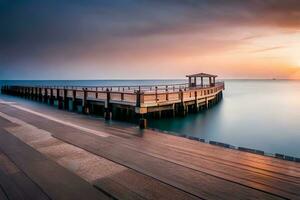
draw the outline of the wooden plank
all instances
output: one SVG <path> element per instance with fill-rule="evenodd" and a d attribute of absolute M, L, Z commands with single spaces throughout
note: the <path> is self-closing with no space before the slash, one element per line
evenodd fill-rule
<path fill-rule="evenodd" d="M 111 150 L 119 149 L 119 151 L 125 151 L 125 155 L 127 154 L 126 153 L 131 155 L 132 156 L 137 156 L 143 158 L 142 160 L 141 158 L 142 162 L 147 162 L 143 160 L 144 159 L 146 160 L 149 159 L 154 159 L 149 157 L 157 157 L 155 158 L 159 160 L 159 162 L 166 161 L 166 158 L 159 158 L 155 155 L 150 154 L 154 154 L 161 155 L 157 152 L 153 152 L 149 151 L 143 152 L 139 150 L 141 152 L 137 152 L 138 149 L 141 148 L 147 149 L 151 147 L 152 148 L 156 148 L 157 146 L 160 151 L 162 147 L 163 146 L 159 144 L 161 143 L 155 143 L 159 140 L 162 143 L 166 143 L 166 141 L 170 140 L 169 136 L 163 137 L 161 137 L 165 139 L 161 140 L 158 139 L 160 139 L 162 134 L 151 134 L 151 136 L 155 136 L 154 139 L 148 136 L 150 135 L 148 131 L 145 131 L 142 140 L 140 141 L 140 145 L 137 145 L 133 142 L 132 137 L 130 140 L 119 140 L 115 141 L 111 140 L 111 138 L 105 139 L 101 139 L 101 142 L 97 141 L 100 140 L 99 138 L 95 136 L 93 137 L 87 133 L 76 130 L 64 129 L 63 125 L 60 127 L 56 125 L 58 124 L 50 124 L 47 121 L 48 125 L 44 124 L 40 126 L 47 129 L 50 129 L 45 126 L 49 126 L 54 127 L 51 132 L 61 131 L 66 130 L 73 132 L 74 132 L 75 138 L 79 136 L 76 134 L 80 134 L 93 138 L 90 143 L 92 147 L 91 148 L 95 150 L 96 146 L 97 146 L 101 147 L 96 151 L 103 151 L 106 149 L 108 152 L 112 147 L 109 146 L 112 145 L 117 145 L 119 146 L 114 149 Z M 203 144 L 197 143 L 195 142 L 180 138 L 176 138 L 176 140 L 172 140 L 168 142 L 173 144 L 175 147 L 171 147 L 177 150 L 178 152 L 174 155 L 177 155 L 177 153 L 183 154 L 184 156 L 183 159 L 184 158 L 188 158 L 188 156 L 197 156 L 200 151 L 194 153 L 188 152 L 188 154 L 184 155 L 184 152 L 185 151 L 178 151 L 176 148 L 176 145 L 180 147 L 180 143 L 181 144 L 187 148 L 188 147 L 200 146 L 202 145 L 206 146 Z M 65 137 L 68 141 L 77 142 L 74 140 L 75 141 L 70 140 L 72 138 L 68 138 L 73 134 L 67 133 L 66 134 L 70 136 L 67 137 L 63 135 L 66 135 L 61 133 L 58 133 L 59 136 Z M 29 121 L 37 126 L 37 121 L 36 117 L 32 116 L 32 118 L 27 120 Z M 125 162 L 125 164 L 123 163 L 125 165 L 129 165 L 126 162 L 134 162 L 131 160 L 125 160 L 125 158 L 121 158 L 122 163 L 123 162 Z M 213 150 L 217 150 L 216 149 L 223 152 L 223 150 L 224 149 L 213 147 L 215 148 L 210 148 Z M 154 146 L 144 146 L 144 144 L 148 144 L 150 141 L 154 143 L 149 143 Z M 81 145 L 87 146 L 89 142 L 85 141 Z M 114 159 L 116 155 L 112 154 L 108 155 Z M 133 150 L 129 145 L 136 145 Z M 171 161 L 171 160 L 167 160 L 168 166 Z M 130 165 L 135 164 L 133 165 L 137 165 L 136 163 L 129 163 Z M 96 140 L 97 138 L 99 139 L 95 142 L 92 142 L 92 140 Z M 178 165 L 182 165 L 182 163 L 175 163 Z M 17 113 L 17 116 L 20 116 L 20 113 Z M 229 151 L 224 151 L 225 152 L 230 154 Z M 195 163 L 192 165 L 194 166 L 197 164 Z M 134 168 L 135 166 L 132 168 L 136 170 L 138 169 Z M 206 145 L 207 146 L 211 147 L 211 145 Z M 131 131 L 130 127 L 128 131 Z M 175 144 L 174 141 L 178 141 Z M 186 165 L 185 168 L 189 168 Z M 167 168 L 163 168 L 160 170 L 162 170 Z M 142 172 L 148 175 L 150 175 L 144 172 Z M 120 141 L 123 143 L 121 144 L 120 145 Z M 127 130 L 122 129 L 122 130 L 127 131 Z M 105 149 L 102 149 L 102 145 L 103 147 Z M 118 130 L 119 129 L 115 130 L 117 132 Z M 173 159 L 172 156 L 171 154 L 171 158 Z M 165 150 L 167 149 L 163 149 L 161 150 Z M 172 160 L 173 163 L 174 161 L 175 160 Z M 221 176 L 218 178 L 222 178 Z M 25 117 L 26 115 L 22 116 Z M 169 148 L 171 148 L 170 147 L 168 144 Z M 230 152 L 233 154 L 235 153 Z M 138 154 L 141 153 L 142 155 Z M 118 161 L 115 162 L 119 162 L 120 160 Z M 78 137 L 81 138 L 81 137 L 82 136 Z M 28 112 L 27 115 L 28 117 Z M 99 145 L 96 144 L 101 144 Z M 149 154 L 147 155 L 144 154 Z M 167 157 L 169 156 L 164 156 Z M 255 160 L 254 158 L 253 161 Z"/>
<path fill-rule="evenodd" d="M 0 199 L 3 200 L 9 200 L 7 196 L 1 187 L 0 188 Z"/>
<path fill-rule="evenodd" d="M 130 200 L 139 200 L 146 199 L 141 196 L 140 196 L 136 193 L 134 191 L 130 190 L 123 185 L 108 178 L 104 178 L 106 179 L 101 179 L 97 181 L 94 182 L 95 187 L 100 190 L 103 191 L 109 191 L 109 194 L 111 194 L 111 196 L 117 199 Z"/>
<path fill-rule="evenodd" d="M 118 199 L 153 199 L 157 200 L 172 199 L 176 200 L 183 199 L 200 199 L 195 196 L 186 193 L 182 191 L 161 182 L 148 176 L 138 173 L 132 169 L 128 169 L 120 172 L 111 176 L 104 178 L 95 181 L 95 185 L 100 188 L 107 190 L 114 194 Z"/>
<path fill-rule="evenodd" d="M 170 198 L 175 200 L 188 199 L 199 199 L 195 197 L 175 188 L 165 184 L 157 180 L 112 162 L 106 159 L 100 158 L 95 158 L 96 156 L 74 146 L 63 142 L 50 136 L 44 131 L 35 127 L 29 127 L 23 121 L 21 126 L 16 129 L 8 129 L 8 131 L 37 150 L 61 165 L 66 167 L 87 180 L 91 182 L 95 182 L 95 186 L 109 195 L 118 199 L 136 199 L 142 197 L 148 199 L 152 197 L 152 199 L 166 199 Z M 69 167 L 70 165 L 81 166 L 78 168 Z M 94 177 L 102 177 L 95 181 Z"/>
<path fill-rule="evenodd" d="M 22 172 L 1 152 L 0 155 L 0 185 L 8 199 L 22 200 L 23 199 L 49 199 L 47 195 L 42 191 L 40 187 L 39 187 Z"/>
<path fill-rule="evenodd" d="M 53 199 L 109 199 L 107 196 L 93 188 L 90 184 L 57 164 L 51 161 L 38 152 L 22 142 L 14 136 L 10 134 L 6 131 L 0 128 L 0 148 L 16 165 L 19 168 L 44 190 L 48 196 Z"/>
<path fill-rule="evenodd" d="M 7 198 L 14 200 L 25 200 L 24 195 L 19 189 L 12 181 L 12 180 L 1 171 L 0 172 L 0 185 L 2 189 L 5 193 Z"/>
<path fill-rule="evenodd" d="M 266 156 L 262 156 L 233 150 L 227 149 L 222 148 L 207 144 L 203 144 L 199 145 L 199 142 L 194 141 L 187 139 L 175 136 L 161 133 L 147 129 L 142 131 L 136 127 L 130 126 L 124 127 L 124 125 L 119 126 L 118 123 L 115 123 L 111 126 L 105 126 L 105 130 L 110 133 L 113 132 L 121 132 L 125 134 L 129 134 L 134 135 L 143 134 L 143 141 L 147 141 L 153 143 L 171 147 L 179 149 L 179 150 L 196 152 L 198 155 L 202 155 L 206 157 L 214 158 L 219 161 L 221 160 L 226 161 L 229 163 L 235 163 L 239 166 L 250 166 L 268 171 L 273 171 L 278 172 L 279 169 L 284 175 L 294 175 L 298 178 L 300 171 L 298 163 L 282 161 L 282 160 L 271 158 Z M 226 156 L 221 153 L 226 151 Z M 99 128 L 99 126 L 93 126 L 95 128 Z M 100 123 L 97 120 L 97 125 Z M 81 123 L 78 120 L 77 123 Z M 89 125 L 93 125 L 90 122 Z M 110 128 L 112 131 L 110 132 Z"/>
<path fill-rule="evenodd" d="M 82 115 L 73 115 L 75 114 L 52 109 L 46 106 L 42 108 L 48 113 L 62 120 L 71 120 L 75 123 L 83 126 L 99 130 L 109 131 L 109 129 L 113 129 L 115 133 L 117 132 L 126 134 L 135 135 L 144 134 L 143 136 L 144 140 L 148 140 L 152 142 L 161 143 L 167 145 L 173 145 L 175 142 L 178 148 L 185 148 L 188 150 L 197 149 L 197 152 L 201 153 L 205 156 L 215 157 L 218 159 L 228 160 L 229 163 L 233 161 L 239 164 L 246 164 L 248 165 L 262 168 L 266 170 L 277 170 L 277 167 L 279 167 L 286 172 L 285 174 L 293 173 L 295 171 L 299 171 L 299 163 L 288 162 L 277 159 L 272 158 L 238 151 L 234 151 L 227 149 L 215 147 L 216 146 L 205 144 L 199 145 L 199 143 L 188 139 L 181 138 L 174 136 L 166 134 L 162 134 L 155 131 L 150 130 L 146 130 L 142 131 L 138 129 L 134 126 L 126 123 L 113 122 L 111 123 L 113 127 L 108 126 L 108 124 L 104 122 L 104 120 L 92 118 Z M 14 113 L 17 109 L 12 108 L 6 109 L 5 110 L 9 113 Z M 224 158 L 224 155 L 219 155 L 220 152 L 228 152 Z M 147 133 L 153 133 L 151 134 L 145 134 Z M 26 113 L 23 115 L 26 116 Z"/>
<path fill-rule="evenodd" d="M 175 187 L 183 190 L 202 198 L 224 198 L 224 196 L 232 196 L 232 188 L 235 188 L 238 192 L 234 194 L 234 197 L 243 199 L 243 197 L 248 196 L 255 198 L 274 199 L 278 198 L 278 197 L 250 188 L 203 173 L 160 159 L 137 152 L 131 150 L 123 146 L 120 146 L 111 142 L 104 138 L 96 140 L 92 137 L 81 131 L 50 121 L 43 125 L 40 122 L 28 121 L 28 117 L 25 119 L 21 119 L 38 127 L 53 133 L 54 136 L 71 143 L 96 154 L 113 161 L 138 171 Z M 64 130 L 63 132 L 56 130 Z"/>
<path fill-rule="evenodd" d="M 300 172 L 299 163 L 293 162 L 289 162 L 278 159 L 275 159 L 270 157 L 253 154 L 248 153 L 224 148 L 217 147 L 212 145 L 206 144 L 199 145 L 199 142 L 166 134 L 159 133 L 155 131 L 149 130 L 145 130 L 146 133 L 154 133 L 152 134 L 145 134 L 144 140 L 147 140 L 168 145 L 177 144 L 178 148 L 182 148 L 196 150 L 203 153 L 203 154 L 217 157 L 219 159 L 227 159 L 231 162 L 233 161 L 246 164 L 257 165 L 261 164 L 261 167 L 265 167 L 266 170 L 270 168 L 275 167 L 275 169 L 279 168 L 283 170 L 285 169 L 285 173 L 291 173 L 298 177 Z M 226 157 L 219 154 L 221 152 L 226 152 Z M 161 140 L 156 140 L 159 138 Z"/>
<path fill-rule="evenodd" d="M 136 151 L 138 151 L 146 154 L 152 156 L 172 162 L 183 166 L 213 175 L 234 182 L 251 187 L 256 184 L 255 188 L 264 191 L 276 194 L 283 196 L 292 197 L 300 196 L 300 191 L 298 190 L 300 187 L 299 179 L 295 179 L 270 173 L 263 173 L 259 171 L 252 170 L 251 168 L 245 169 L 234 166 L 228 165 L 220 162 L 216 160 L 210 160 L 203 157 L 199 157 L 195 154 L 189 154 L 185 152 L 177 150 L 173 148 L 165 148 L 164 146 L 152 145 L 145 143 L 138 139 L 136 143 L 127 142 L 126 145 Z M 120 139 L 118 139 L 118 143 L 120 144 Z"/>

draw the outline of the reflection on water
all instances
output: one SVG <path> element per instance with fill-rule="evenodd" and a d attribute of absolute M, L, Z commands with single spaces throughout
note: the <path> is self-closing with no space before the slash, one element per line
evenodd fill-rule
<path fill-rule="evenodd" d="M 195 114 L 191 114 L 184 118 L 167 119 L 163 119 L 150 122 L 150 127 L 194 136 L 208 140 L 213 140 L 239 146 L 258 149 L 273 153 L 280 153 L 300 157 L 300 81 L 250 81 L 246 80 L 240 81 L 226 81 L 226 89 L 224 93 L 224 98 L 221 103 L 206 112 Z"/>

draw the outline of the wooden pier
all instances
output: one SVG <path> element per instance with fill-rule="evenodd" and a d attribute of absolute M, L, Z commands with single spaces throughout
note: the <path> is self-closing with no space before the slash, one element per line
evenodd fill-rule
<path fill-rule="evenodd" d="M 19 86 L 15 85 L 7 86 L 2 86 L 1 91 L 3 93 L 47 103 L 51 105 L 55 104 L 61 109 L 77 111 L 80 107 L 83 113 L 88 114 L 93 114 L 102 115 L 107 121 L 112 118 L 119 119 L 127 119 L 138 120 L 141 128 L 145 127 L 147 123 L 147 119 L 151 117 L 159 118 L 163 115 L 168 117 L 183 116 L 190 112 L 196 112 L 207 109 L 211 106 L 219 102 L 222 98 L 222 92 L 224 89 L 224 82 L 216 82 L 216 75 L 212 75 L 203 73 L 187 75 L 189 80 L 188 84 L 159 85 L 155 86 L 119 86 L 103 87 L 97 86 L 93 87 L 75 86 Z M 201 78 L 201 84 L 197 84 L 197 78 Z M 208 83 L 204 85 L 204 78 L 208 78 Z"/>

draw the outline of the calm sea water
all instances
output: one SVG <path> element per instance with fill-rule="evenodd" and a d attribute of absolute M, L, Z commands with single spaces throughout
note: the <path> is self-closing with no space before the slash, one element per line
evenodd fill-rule
<path fill-rule="evenodd" d="M 271 153 L 280 153 L 300 157 L 300 81 L 262 80 L 229 80 L 225 82 L 224 98 L 218 105 L 202 113 L 195 114 L 191 114 L 183 118 L 165 119 L 150 121 L 149 126 L 155 128 L 172 132 L 194 136 L 208 140 L 212 140 L 232 144 L 230 145 L 240 146 L 262 150 Z M 127 85 L 141 85 L 182 83 L 186 80 L 116 80 L 105 81 L 4 81 L 0 82 L 1 83 L 29 85 L 80 85 L 84 86 L 99 85 L 104 86 Z"/>

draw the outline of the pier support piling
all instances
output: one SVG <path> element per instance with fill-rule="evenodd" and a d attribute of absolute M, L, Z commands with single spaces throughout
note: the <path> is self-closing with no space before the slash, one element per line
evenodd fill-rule
<path fill-rule="evenodd" d="M 45 90 L 44 99 L 44 103 L 48 103 L 48 89 L 47 88 L 43 89 Z"/>
<path fill-rule="evenodd" d="M 58 104 L 58 109 L 63 109 L 63 102 L 61 97 L 60 96 L 60 89 L 55 90 L 57 91 L 57 95 L 56 96 Z"/>
<path fill-rule="evenodd" d="M 145 118 L 141 115 L 140 119 L 139 120 L 139 127 L 140 129 L 144 129 L 147 128 L 147 119 Z"/>
<path fill-rule="evenodd" d="M 42 102 L 42 88 L 39 88 L 39 101 Z M 27 96 L 27 95 L 26 94 L 26 96 Z"/>
<path fill-rule="evenodd" d="M 72 93 L 72 111 L 77 111 L 77 107 L 76 96 L 76 90 L 73 90 Z"/>
<path fill-rule="evenodd" d="M 105 103 L 104 116 L 105 120 L 111 120 L 112 116 L 111 110 L 110 99 L 110 92 L 108 88 L 106 90 L 106 99 Z"/>
<path fill-rule="evenodd" d="M 65 111 L 66 110 L 70 109 L 69 108 L 69 100 L 67 96 L 67 90 L 65 87 L 64 89 L 63 92 L 64 90 L 63 95 L 63 99 L 64 103 L 63 103 Z"/>
<path fill-rule="evenodd" d="M 82 113 L 85 114 L 89 114 L 89 110 L 88 106 L 87 97 L 88 93 L 87 92 L 87 88 L 85 88 L 83 89 L 83 93 L 82 108 Z"/>
<path fill-rule="evenodd" d="M 54 105 L 54 99 L 53 90 L 51 87 L 50 92 L 50 97 L 49 101 L 50 105 Z"/>

